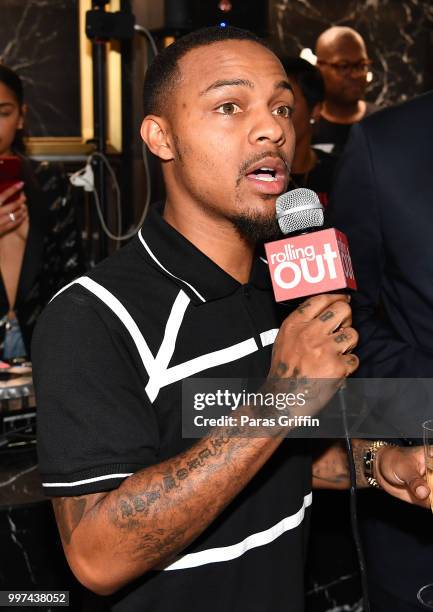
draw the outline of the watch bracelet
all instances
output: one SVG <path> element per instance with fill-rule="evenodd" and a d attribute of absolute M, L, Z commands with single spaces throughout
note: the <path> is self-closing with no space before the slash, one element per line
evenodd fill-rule
<path fill-rule="evenodd" d="M 364 476 L 369 486 L 373 488 L 381 488 L 377 480 L 374 475 L 374 464 L 376 456 L 377 451 L 381 448 L 385 446 L 393 446 L 395 445 L 382 440 L 375 440 L 365 451 L 363 457 L 363 468 Z"/>

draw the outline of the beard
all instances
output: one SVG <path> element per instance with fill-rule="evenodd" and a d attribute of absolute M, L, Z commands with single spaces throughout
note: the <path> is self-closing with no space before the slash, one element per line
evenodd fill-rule
<path fill-rule="evenodd" d="M 275 217 L 265 218 L 257 214 L 251 213 L 241 213 L 230 217 L 230 220 L 240 236 L 244 239 L 254 244 L 280 239 L 283 236 Z"/>

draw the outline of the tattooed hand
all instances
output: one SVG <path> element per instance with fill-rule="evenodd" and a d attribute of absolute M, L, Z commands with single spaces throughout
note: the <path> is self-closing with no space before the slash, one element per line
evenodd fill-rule
<path fill-rule="evenodd" d="M 345 378 L 357 369 L 359 361 L 351 352 L 358 342 L 358 334 L 351 326 L 351 310 L 348 296 L 337 294 L 323 294 L 309 299 L 303 303 L 285 319 L 278 333 L 273 349 L 272 362 L 268 378 L 269 384 L 282 392 L 285 388 L 293 390 L 295 386 L 306 385 L 314 391 L 315 403 L 306 407 L 304 414 L 312 414 L 324 406 L 340 386 Z"/>

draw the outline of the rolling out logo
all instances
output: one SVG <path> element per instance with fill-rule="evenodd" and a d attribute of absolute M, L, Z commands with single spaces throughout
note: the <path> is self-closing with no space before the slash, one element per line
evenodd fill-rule
<path fill-rule="evenodd" d="M 276 300 L 280 302 L 311 295 L 347 288 L 356 289 L 356 285 L 346 237 L 344 234 L 335 229 L 328 229 L 266 244 L 265 247 Z"/>

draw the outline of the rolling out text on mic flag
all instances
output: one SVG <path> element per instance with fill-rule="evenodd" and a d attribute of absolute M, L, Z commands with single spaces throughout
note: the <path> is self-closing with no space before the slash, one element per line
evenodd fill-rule
<path fill-rule="evenodd" d="M 277 217 L 283 233 L 291 230 L 291 235 L 283 239 L 266 244 L 265 248 L 276 301 L 281 302 L 317 294 L 345 289 L 357 289 L 346 236 L 336 228 L 322 229 L 312 232 L 312 227 L 316 228 L 324 224 L 320 209 L 321 205 L 315 193 L 306 189 L 299 189 L 279 197 L 277 201 Z M 294 235 L 293 228 L 296 233 L 305 232 L 299 235 Z"/>

